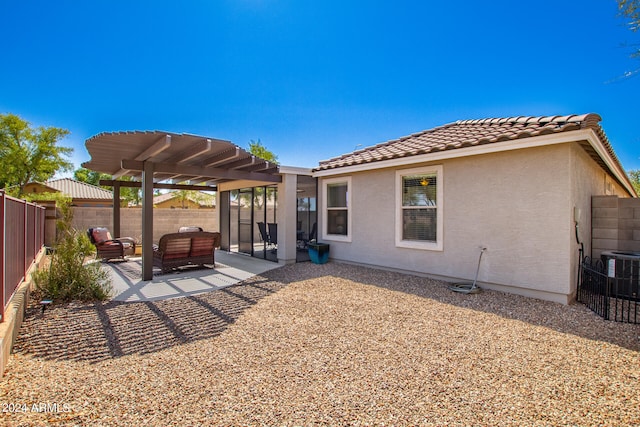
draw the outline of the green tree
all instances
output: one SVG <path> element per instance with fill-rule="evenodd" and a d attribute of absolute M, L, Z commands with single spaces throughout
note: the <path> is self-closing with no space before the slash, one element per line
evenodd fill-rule
<path fill-rule="evenodd" d="M 121 206 L 139 206 L 142 201 L 142 188 L 128 187 L 120 186 L 120 196 Z M 132 182 L 135 180 L 130 176 L 122 176 L 117 180 L 127 182 Z M 105 179 L 111 179 L 110 175 L 109 177 Z"/>
<path fill-rule="evenodd" d="M 215 197 L 211 194 L 204 193 L 203 191 L 189 190 L 177 190 L 172 192 L 177 200 L 181 202 L 182 208 L 183 209 L 187 208 L 187 201 L 191 201 L 201 205 L 213 205 L 215 201 Z M 207 190 L 205 184 L 198 184 L 203 187 L 203 190 Z"/>
<path fill-rule="evenodd" d="M 254 155 L 262 159 L 275 164 L 278 164 L 278 157 L 273 152 L 269 150 L 261 143 L 260 138 L 256 141 L 252 140 L 249 143 L 249 152 Z M 265 201 L 265 196 L 263 187 L 255 187 L 254 190 L 254 204 L 257 209 L 261 209 Z M 271 199 L 274 193 L 272 192 L 267 192 L 266 197 L 267 199 Z"/>
<path fill-rule="evenodd" d="M 635 169 L 637 170 L 632 170 L 628 171 L 628 174 L 631 180 L 633 186 L 637 194 L 640 195 L 640 169 Z"/>
<path fill-rule="evenodd" d="M 74 173 L 74 178 L 78 181 L 84 182 L 96 186 L 100 186 L 99 181 L 102 180 L 111 180 L 111 175 L 104 173 L 93 171 L 82 167 L 75 170 Z M 107 186 L 103 188 L 108 188 Z"/>
<path fill-rule="evenodd" d="M 14 187 L 9 192 L 18 196 L 22 196 L 26 184 L 32 181 L 46 181 L 52 178 L 57 172 L 72 170 L 72 163 L 65 158 L 73 152 L 72 148 L 57 145 L 59 141 L 69 134 L 68 130 L 52 127 L 41 127 L 33 128 L 30 123 L 14 114 L 0 114 L 0 156 L 1 160 L 0 167 L 0 186 L 5 188 Z"/>
<path fill-rule="evenodd" d="M 625 18 L 629 20 L 629 27 L 633 32 L 640 30 L 640 0 L 618 0 L 618 8 L 621 15 Z"/>
<path fill-rule="evenodd" d="M 278 164 L 278 157 L 273 152 L 269 150 L 261 143 L 260 138 L 256 141 L 252 140 L 249 143 L 249 152 L 254 155 L 269 162 L 273 163 Z"/>
<path fill-rule="evenodd" d="M 640 0 L 618 0 L 618 9 L 621 15 L 627 22 L 628 27 L 631 31 L 636 32 L 640 29 Z M 640 72 L 640 68 L 632 71 L 626 71 L 620 78 L 628 78 Z M 631 57 L 640 58 L 640 49 L 636 49 L 631 55 Z"/>

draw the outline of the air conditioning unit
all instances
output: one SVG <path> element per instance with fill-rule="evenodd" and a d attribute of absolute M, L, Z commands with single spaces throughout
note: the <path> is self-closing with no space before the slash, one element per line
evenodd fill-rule
<path fill-rule="evenodd" d="M 606 251 L 601 254 L 602 261 L 604 263 L 609 281 L 608 289 L 609 297 L 623 299 L 633 301 L 640 301 L 640 252 L 622 251 Z"/>

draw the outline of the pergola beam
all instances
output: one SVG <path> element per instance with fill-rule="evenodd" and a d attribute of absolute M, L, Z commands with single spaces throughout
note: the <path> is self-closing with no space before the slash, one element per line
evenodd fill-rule
<path fill-rule="evenodd" d="M 182 184 L 154 183 L 153 186 L 158 189 L 181 190 L 209 191 L 215 191 L 218 189 L 214 186 L 209 186 Z M 98 185 L 104 186 L 108 186 L 113 187 L 117 184 L 120 188 L 124 187 L 131 188 L 142 188 L 142 183 L 135 181 L 127 181 L 105 180 L 100 180 Z"/>
<path fill-rule="evenodd" d="M 113 179 L 117 179 L 128 174 L 131 171 L 124 169 L 120 168 L 119 170 L 112 174 Z"/>
<path fill-rule="evenodd" d="M 243 159 L 240 159 L 231 163 L 225 163 L 225 168 L 232 169 L 239 169 L 245 167 L 252 166 L 256 164 L 256 160 L 255 156 L 251 156 Z"/>
<path fill-rule="evenodd" d="M 235 147 L 234 152 L 226 151 L 204 160 L 201 164 L 203 168 L 204 167 L 210 167 L 223 164 L 232 160 L 240 158 L 242 152 L 239 147 Z"/>
<path fill-rule="evenodd" d="M 281 176 L 262 173 L 236 170 L 221 168 L 201 168 L 189 166 L 163 163 L 156 163 L 153 170 L 158 173 L 180 174 L 180 175 L 208 177 L 220 179 L 245 180 L 251 180 L 275 183 L 281 182 Z M 122 168 L 134 171 L 138 171 L 143 170 L 144 162 L 127 160 L 122 160 Z"/>
<path fill-rule="evenodd" d="M 274 164 L 267 161 L 263 163 L 257 163 L 248 167 L 243 167 L 242 169 L 246 171 L 250 171 L 255 172 L 267 170 L 271 169 L 274 165 Z"/>
<path fill-rule="evenodd" d="M 169 148 L 171 145 L 171 135 L 166 135 L 155 143 L 149 147 L 144 151 L 134 158 L 137 161 L 143 161 L 147 160 L 152 157 L 153 157 Z"/>
<path fill-rule="evenodd" d="M 147 160 L 152 157 L 153 157 L 167 149 L 171 146 L 171 135 L 166 135 L 160 139 L 152 145 L 142 152 L 135 157 L 135 161 L 143 161 Z M 132 171 L 124 168 L 122 168 L 112 175 L 115 180 L 130 173 Z"/>
<path fill-rule="evenodd" d="M 205 182 L 209 182 L 215 179 L 208 177 L 204 177 L 198 176 L 191 179 L 190 178 L 189 183 L 194 185 L 197 184 Z"/>
<path fill-rule="evenodd" d="M 211 139 L 206 139 L 194 144 L 190 147 L 182 152 L 171 158 L 166 161 L 172 163 L 180 164 L 204 154 L 211 151 L 213 145 Z"/>

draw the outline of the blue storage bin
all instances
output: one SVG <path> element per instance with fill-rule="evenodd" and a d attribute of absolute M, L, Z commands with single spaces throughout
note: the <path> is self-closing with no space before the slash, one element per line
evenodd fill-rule
<path fill-rule="evenodd" d="M 330 245 L 321 243 L 308 243 L 308 251 L 310 259 L 313 263 L 319 264 L 323 264 L 327 262 L 329 258 L 329 249 Z"/>

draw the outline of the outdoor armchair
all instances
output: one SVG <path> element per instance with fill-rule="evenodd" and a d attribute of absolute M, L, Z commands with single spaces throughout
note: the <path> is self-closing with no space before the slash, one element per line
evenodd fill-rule
<path fill-rule="evenodd" d="M 112 237 L 108 229 L 104 227 L 97 227 L 95 228 L 89 228 L 87 233 L 91 241 L 96 246 L 96 257 L 107 261 L 111 259 L 119 259 L 126 260 L 125 256 L 135 254 L 135 241 L 133 238 L 127 237 L 112 238 Z"/>

